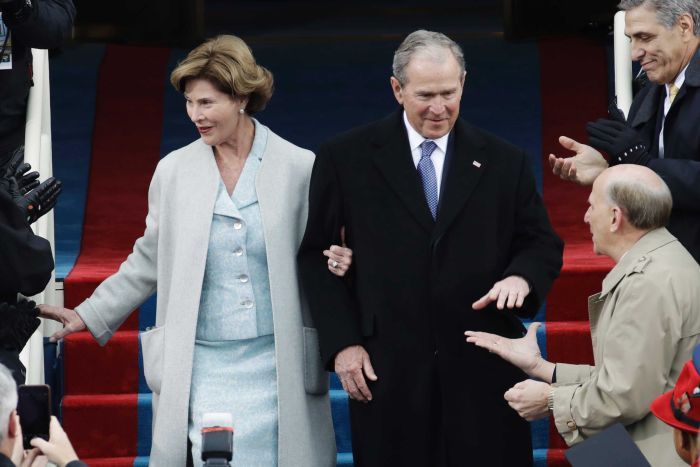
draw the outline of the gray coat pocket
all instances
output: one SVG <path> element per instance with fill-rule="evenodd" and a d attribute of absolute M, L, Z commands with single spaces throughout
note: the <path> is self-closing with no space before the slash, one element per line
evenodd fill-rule
<path fill-rule="evenodd" d="M 329 376 L 323 367 L 318 340 L 317 331 L 315 328 L 303 327 L 304 359 L 304 380 L 305 390 L 307 394 L 318 395 L 323 395 L 329 392 Z"/>
<path fill-rule="evenodd" d="M 164 325 L 141 333 L 139 334 L 139 338 L 143 361 L 144 374 L 147 385 L 152 392 L 156 394 L 160 394 L 163 374 Z"/>

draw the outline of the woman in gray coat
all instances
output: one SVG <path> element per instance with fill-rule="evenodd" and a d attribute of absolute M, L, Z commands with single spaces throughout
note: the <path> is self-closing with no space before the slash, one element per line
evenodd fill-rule
<path fill-rule="evenodd" d="M 236 36 L 219 36 L 195 48 L 171 74 L 172 85 L 185 96 L 188 115 L 196 126 L 202 138 L 166 156 L 157 166 L 149 191 L 149 208 L 145 232 L 117 273 L 101 283 L 92 296 L 73 310 L 42 305 L 42 315 L 62 322 L 65 328 L 53 337 L 59 338 L 86 327 L 100 344 L 105 344 L 131 311 L 157 290 L 156 328 L 141 334 L 145 377 L 153 395 L 153 442 L 150 457 L 151 466 L 185 466 L 189 439 L 194 465 L 200 465 L 202 415 L 209 412 L 231 412 L 234 422 L 235 466 L 335 466 L 335 444 L 328 397 L 328 378 L 321 363 L 316 334 L 299 291 L 295 257 L 306 224 L 308 185 L 314 158 L 313 153 L 292 145 L 250 116 L 264 108 L 272 93 L 272 74 L 257 64 L 248 46 Z M 341 276 L 349 264 L 349 251 L 334 247 L 339 256 L 328 257 L 329 270 Z"/>

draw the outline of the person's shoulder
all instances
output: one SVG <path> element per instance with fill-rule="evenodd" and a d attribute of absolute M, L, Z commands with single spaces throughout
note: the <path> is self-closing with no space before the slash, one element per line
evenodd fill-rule
<path fill-rule="evenodd" d="M 505 170 L 509 173 L 515 174 L 522 173 L 527 167 L 529 163 L 525 150 L 516 146 L 510 142 L 486 130 L 479 128 L 461 118 L 457 120 L 453 129 L 456 141 L 455 147 L 458 152 L 465 152 L 470 153 L 475 145 L 488 157 L 489 163 L 498 168 L 497 170 L 501 171 Z M 469 144 L 464 144 L 465 139 Z"/>
<path fill-rule="evenodd" d="M 171 170 L 180 165 L 196 162 L 196 155 L 204 156 L 206 154 L 211 154 L 211 147 L 205 144 L 201 139 L 197 139 L 189 144 L 170 152 L 159 161 L 157 170 L 161 171 L 171 169 Z"/>
<path fill-rule="evenodd" d="M 315 156 L 313 152 L 307 149 L 301 147 L 283 138 L 275 133 L 267 127 L 265 127 L 267 131 L 267 143 L 266 152 L 270 151 L 279 152 L 291 157 L 293 160 L 313 162 Z"/>
<path fill-rule="evenodd" d="M 358 144 L 365 144 L 380 140 L 384 138 L 393 131 L 396 131 L 398 125 L 402 123 L 395 112 L 385 117 L 350 129 L 333 136 L 320 147 L 351 147 Z"/>

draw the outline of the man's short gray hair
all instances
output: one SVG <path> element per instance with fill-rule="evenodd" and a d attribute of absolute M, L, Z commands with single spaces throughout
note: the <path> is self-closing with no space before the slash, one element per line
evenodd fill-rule
<path fill-rule="evenodd" d="M 0 364 L 0 442 L 1 444 L 7 435 L 8 437 L 8 431 L 10 414 L 16 409 L 18 397 L 16 384 L 11 372 L 4 365 Z"/>
<path fill-rule="evenodd" d="M 631 225 L 640 230 L 652 230 L 667 226 L 671 214 L 672 206 L 672 198 L 669 188 L 659 176 L 659 183 L 654 186 L 645 181 L 629 180 L 618 178 L 609 182 L 607 188 L 607 195 L 611 203 L 619 207 Z"/>
<path fill-rule="evenodd" d="M 627 11 L 643 5 L 652 9 L 656 12 L 658 21 L 667 28 L 669 29 L 676 24 L 680 16 L 687 13 L 691 16 L 694 22 L 694 35 L 700 36 L 700 2 L 697 0 L 623 0 L 619 3 L 618 8 L 623 11 Z"/>
<path fill-rule="evenodd" d="M 444 34 L 437 32 L 422 30 L 417 30 L 407 36 L 395 52 L 393 60 L 393 74 L 402 86 L 407 83 L 406 69 L 411 59 L 416 52 L 432 49 L 449 49 L 457 61 L 460 68 L 460 76 L 465 72 L 465 62 L 463 52 L 460 46 L 455 42 Z"/>

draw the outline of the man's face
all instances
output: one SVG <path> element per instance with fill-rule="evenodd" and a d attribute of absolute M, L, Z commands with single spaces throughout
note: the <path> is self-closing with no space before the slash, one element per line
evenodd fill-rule
<path fill-rule="evenodd" d="M 453 126 L 459 114 L 459 109 L 464 81 L 464 76 L 457 61 L 448 49 L 437 51 L 437 56 L 428 52 L 417 52 L 411 59 L 406 68 L 406 82 L 403 86 L 392 76 L 391 81 L 392 89 L 397 100 L 403 106 L 411 126 L 422 136 L 427 139 L 437 139 L 447 134 Z"/>
<path fill-rule="evenodd" d="M 584 222 L 589 225 L 595 254 L 602 255 L 608 255 L 607 251 L 610 244 L 611 231 L 610 230 L 613 220 L 614 213 L 612 207 L 607 198 L 604 192 L 605 180 L 605 173 L 596 179 L 594 183 L 590 194 L 588 200 L 589 207 L 584 216 Z"/>
<path fill-rule="evenodd" d="M 672 83 L 682 69 L 691 53 L 688 32 L 681 25 L 681 20 L 669 30 L 658 21 L 657 14 L 652 8 L 643 5 L 626 11 L 625 22 L 625 34 L 631 38 L 631 57 L 633 61 L 638 61 L 650 80 L 657 84 L 667 84 Z"/>

